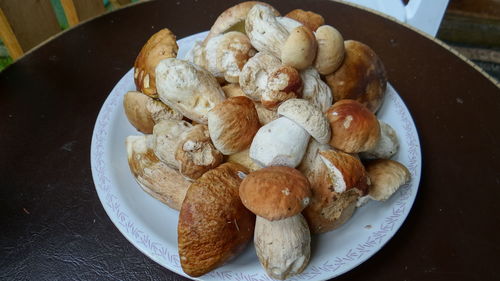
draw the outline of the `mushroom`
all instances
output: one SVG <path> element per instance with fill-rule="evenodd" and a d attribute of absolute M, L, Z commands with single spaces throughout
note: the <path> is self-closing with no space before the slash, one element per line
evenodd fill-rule
<path fill-rule="evenodd" d="M 156 87 L 155 70 L 159 62 L 164 59 L 171 58 L 175 58 L 177 55 L 178 47 L 175 35 L 169 30 L 165 28 L 159 31 L 152 36 L 150 38 L 142 48 L 137 57 L 134 64 L 134 81 L 138 91 L 152 97 L 158 97 L 157 89 Z"/>
<path fill-rule="evenodd" d="M 160 101 L 152 98 L 146 95 L 136 91 L 130 91 L 125 94 L 123 103 L 126 116 L 130 123 L 139 131 L 145 134 L 151 134 L 153 131 L 153 126 L 160 121 L 168 119 L 179 120 L 183 118 L 182 114 L 172 109 Z"/>
<path fill-rule="evenodd" d="M 385 201 L 402 186 L 410 181 L 411 175 L 408 169 L 402 164 L 396 161 L 387 159 L 380 159 L 372 161 L 365 164 L 366 170 L 370 179 L 371 183 L 369 190 L 368 197 L 374 200 L 381 201 Z"/>
<path fill-rule="evenodd" d="M 153 152 L 153 144 L 152 135 L 145 135 L 141 136 L 130 136 L 126 138 L 126 144 L 129 167 L 135 179 L 139 185 L 144 191 L 171 208 L 176 210 L 180 210 L 183 201 L 188 188 L 191 183 L 182 176 L 179 172 L 160 161 Z"/>
<path fill-rule="evenodd" d="M 247 61 L 243 68 L 239 77 L 239 83 L 241 88 L 246 95 L 256 101 L 260 101 L 263 94 L 263 92 L 267 90 L 269 77 L 271 73 L 281 66 L 281 61 L 276 57 L 268 53 L 263 52 L 259 52 L 254 56 Z"/>
<path fill-rule="evenodd" d="M 285 100 L 300 96 L 300 91 L 302 87 L 302 82 L 299 73 L 292 67 L 283 65 L 279 59 L 268 53 L 259 52 L 246 63 L 240 75 L 240 86 L 244 93 L 255 101 L 260 101 L 265 108 L 272 109 Z"/>
<path fill-rule="evenodd" d="M 335 229 L 347 221 L 353 214 L 356 208 L 357 200 L 368 192 L 369 180 L 365 169 L 360 161 L 355 157 L 343 152 L 331 150 L 327 145 L 322 145 L 311 139 L 305 158 L 298 169 L 308 178 L 311 185 L 312 197 L 309 206 L 304 209 L 303 213 L 308 223 L 312 233 L 324 233 Z"/>
<path fill-rule="evenodd" d="M 242 90 L 239 84 L 235 83 L 232 83 L 222 86 L 222 90 L 224 91 L 226 97 L 228 98 L 240 96 L 246 96 L 244 92 Z"/>
<path fill-rule="evenodd" d="M 307 224 L 300 212 L 308 205 L 311 194 L 308 181 L 300 172 L 292 168 L 275 166 L 261 169 L 251 173 L 241 182 L 239 192 L 242 203 L 257 216 L 254 237 L 254 243 L 259 260 L 269 276 L 282 280 L 302 272 L 308 264 L 310 256 L 310 234 Z"/>
<path fill-rule="evenodd" d="M 281 49 L 281 60 L 283 64 L 288 65 L 300 70 L 311 66 L 316 56 L 318 45 L 315 36 L 309 28 L 305 26 L 298 26 L 291 31 L 290 34 L 284 43 Z"/>
<path fill-rule="evenodd" d="M 196 44 L 192 52 L 192 62 L 203 67 L 213 74 L 218 79 L 225 79 L 225 81 L 232 83 L 236 83 L 239 81 L 239 77 L 241 70 L 250 57 L 251 57 L 257 52 L 253 48 L 247 36 L 243 33 L 235 31 L 231 31 L 223 34 L 220 34 L 207 41 L 205 45 Z"/>
<path fill-rule="evenodd" d="M 261 100 L 261 104 L 268 109 L 272 109 L 279 105 L 282 102 L 289 99 L 300 97 L 300 92 L 302 89 L 302 83 L 299 72 L 294 68 L 286 65 L 282 65 L 270 73 L 268 77 L 266 87 L 262 93 Z"/>
<path fill-rule="evenodd" d="M 308 28 L 312 31 L 316 31 L 319 27 L 325 24 L 324 18 L 319 14 L 315 13 L 311 11 L 305 11 L 301 9 L 296 9 L 291 11 L 287 14 L 284 16 L 293 19 L 299 22 Z"/>
<path fill-rule="evenodd" d="M 153 142 L 154 152 L 157 157 L 163 162 L 169 166 L 175 169 L 179 169 L 179 163 L 175 158 L 175 154 L 180 140 L 180 136 L 185 132 L 191 129 L 192 125 L 186 121 L 180 120 L 163 120 L 154 126 L 153 131 Z"/>
<path fill-rule="evenodd" d="M 278 113 L 283 116 L 261 127 L 255 136 L 250 148 L 250 156 L 259 166 L 269 166 L 276 165 L 294 167 L 299 165 L 305 153 L 310 136 L 312 136 L 320 142 L 325 142 L 330 134 L 329 127 L 325 118 L 320 110 L 306 101 L 299 99 L 291 99 L 283 103 L 278 109 Z"/>
<path fill-rule="evenodd" d="M 244 96 L 230 98 L 217 105 L 213 109 L 208 112 L 208 128 L 210 136 L 215 147 L 224 155 L 230 155 L 245 149 L 249 147 L 253 138 L 260 126 L 258 115 L 252 100 Z"/>
<path fill-rule="evenodd" d="M 370 111 L 375 112 L 379 109 L 385 95 L 387 83 L 387 79 L 385 67 L 380 59 L 372 49 L 366 45 L 360 42 L 352 40 L 344 41 L 345 53 L 345 57 L 341 66 L 334 73 L 330 74 L 325 77 L 327 83 L 332 90 L 334 97 L 334 101 L 338 101 L 342 99 L 353 99 L 365 105 Z"/>
<path fill-rule="evenodd" d="M 327 75 L 332 73 L 339 68 L 343 61 L 345 52 L 344 45 L 344 40 L 342 36 L 338 30 L 331 26 L 327 25 L 323 25 L 316 30 L 315 35 L 318 44 L 318 48 L 316 56 L 314 63 L 314 67 L 318 70 L 319 73 L 323 75 Z"/>
<path fill-rule="evenodd" d="M 303 83 L 302 98 L 308 101 L 319 108 L 323 113 L 332 105 L 333 99 L 332 93 L 330 87 L 321 79 L 320 75 L 314 67 L 310 67 L 300 72 L 301 78 Z"/>
<path fill-rule="evenodd" d="M 236 31 L 245 32 L 245 22 L 248 13 L 253 6 L 257 4 L 263 5 L 268 7 L 276 17 L 280 15 L 280 13 L 270 5 L 266 3 L 258 1 L 247 1 L 238 4 L 229 8 L 220 14 L 212 26 L 207 36 L 204 41 L 204 43 L 208 42 L 211 38 L 220 34 L 230 31 Z"/>
<path fill-rule="evenodd" d="M 289 35 L 289 33 L 285 27 L 277 20 L 277 16 L 272 8 L 260 4 L 256 4 L 248 12 L 245 24 L 245 30 L 254 48 L 261 52 L 266 52 L 271 54 L 276 57 L 281 57 L 281 49 Z"/>
<path fill-rule="evenodd" d="M 225 163 L 207 172 L 190 185 L 180 211 L 177 231 L 178 235 L 178 249 L 180 262 L 184 272 L 193 277 L 198 277 L 218 267 L 239 253 L 251 239 L 254 231 L 255 216 L 243 206 L 239 196 L 239 187 L 243 177 L 248 171 L 240 165 L 233 163 Z"/>
<path fill-rule="evenodd" d="M 199 123 L 206 124 L 207 120 L 206 114 L 216 105 L 225 99 L 225 95 L 214 76 L 206 70 L 192 63 L 174 58 L 161 60 L 156 69 L 156 84 L 160 100 L 166 104 L 182 113 L 186 117 Z"/>
<path fill-rule="evenodd" d="M 207 125 L 197 124 L 188 129 L 179 136 L 179 141 L 176 147 L 175 154 L 175 158 L 179 164 L 179 170 L 181 174 L 190 179 L 196 179 L 198 178 L 207 171 L 216 167 L 223 162 L 223 155 L 214 146 L 211 141 Z"/>
<path fill-rule="evenodd" d="M 347 99 L 336 102 L 326 113 L 326 117 L 330 123 L 332 130 L 332 136 L 329 144 L 336 148 L 349 153 L 357 153 L 364 152 L 363 155 L 367 158 L 379 157 L 389 158 L 397 152 L 399 144 L 395 131 L 389 125 L 378 120 L 376 116 L 362 104 L 354 100 Z"/>

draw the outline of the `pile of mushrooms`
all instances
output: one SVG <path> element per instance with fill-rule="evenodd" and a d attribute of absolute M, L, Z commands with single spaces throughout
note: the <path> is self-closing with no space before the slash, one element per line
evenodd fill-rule
<path fill-rule="evenodd" d="M 126 137 L 129 168 L 142 189 L 171 208 L 179 210 L 178 243 L 180 262 L 185 273 L 193 277 L 200 276 L 220 266 L 239 253 L 253 237 L 256 253 L 263 267 L 272 278 L 284 279 L 302 272 L 309 263 L 311 235 L 332 231 L 349 219 L 358 207 L 368 200 L 385 201 L 401 186 L 409 182 L 411 173 L 402 164 L 390 159 L 397 153 L 399 147 L 397 133 L 390 125 L 378 120 L 376 113 L 383 101 L 387 82 L 386 72 L 380 59 L 370 47 L 358 41 L 345 41 L 338 30 L 326 24 L 322 16 L 314 12 L 297 9 L 283 16 L 273 7 L 263 2 L 248 1 L 229 8 L 218 17 L 205 40 L 196 43 L 186 59 L 176 57 L 178 49 L 175 35 L 166 28 L 153 35 L 142 48 L 134 64 L 134 78 L 137 89 L 124 95 L 125 114 L 132 125 L 144 135 Z"/>

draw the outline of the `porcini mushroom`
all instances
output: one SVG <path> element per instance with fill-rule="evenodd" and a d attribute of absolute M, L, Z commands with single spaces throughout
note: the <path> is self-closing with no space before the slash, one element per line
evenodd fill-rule
<path fill-rule="evenodd" d="M 354 100 L 345 99 L 335 103 L 326 111 L 326 117 L 330 123 L 332 131 L 330 145 L 348 153 L 356 153 L 369 150 L 375 147 L 380 137 L 380 128 L 379 123 L 375 115 L 363 105 Z"/>
<path fill-rule="evenodd" d="M 180 136 L 185 132 L 189 130 L 192 126 L 191 124 L 185 121 L 181 120 L 163 120 L 154 126 L 153 131 L 153 146 L 155 155 L 163 162 L 169 166 L 175 169 L 179 169 L 179 164 L 175 157 L 175 153 L 180 140 Z"/>
<path fill-rule="evenodd" d="M 310 234 L 307 224 L 300 212 L 307 206 L 311 195 L 307 179 L 297 170 L 287 167 L 274 166 L 261 169 L 247 175 L 241 184 L 239 192 L 243 205 L 257 215 L 254 237 L 256 252 L 262 265 L 270 277 L 278 279 L 284 279 L 302 272 L 308 264 L 310 256 Z"/>
<path fill-rule="evenodd" d="M 161 60 L 156 69 L 156 84 L 160 100 L 166 104 L 180 112 L 186 117 L 199 123 L 206 124 L 207 120 L 206 114 L 216 105 L 225 99 L 225 95 L 214 76 L 209 72 L 201 67 L 189 62 L 173 58 Z"/>
<path fill-rule="evenodd" d="M 201 276 L 221 265 L 240 252 L 253 236 L 255 216 L 243 206 L 239 196 L 239 188 L 243 176 L 249 172 L 240 165 L 233 163 L 225 163 L 207 172 L 190 185 L 180 211 L 177 231 L 178 235 L 178 247 L 180 263 L 184 272 L 193 277 Z"/>
<path fill-rule="evenodd" d="M 367 194 L 368 190 L 369 180 L 365 169 L 360 161 L 355 157 L 343 152 L 331 150 L 328 146 L 319 144 L 312 139 L 305 157 L 299 169 L 308 179 L 311 185 L 312 195 L 311 201 L 309 205 L 303 212 L 312 233 L 322 233 L 330 231 L 337 228 L 348 220 L 354 213 L 358 199 L 362 196 Z"/>
<path fill-rule="evenodd" d="M 336 148 L 349 153 L 359 153 L 365 158 L 389 158 L 395 154 L 398 150 L 399 144 L 396 132 L 387 124 L 377 119 L 377 117 L 362 104 L 354 100 L 345 99 L 337 102 L 325 113 L 332 129 L 332 136 L 329 144 Z"/>
<path fill-rule="evenodd" d="M 318 70 L 319 74 L 326 75 L 333 73 L 342 64 L 344 57 L 345 50 L 344 47 L 344 40 L 342 36 L 338 30 L 331 26 L 327 25 L 323 25 L 316 30 L 315 35 L 318 45 L 318 49 L 314 63 L 314 67 Z"/>
<path fill-rule="evenodd" d="M 180 210 L 183 201 L 188 188 L 191 182 L 186 179 L 176 170 L 164 163 L 154 154 L 152 146 L 152 135 L 145 135 L 141 136 L 130 136 L 126 138 L 126 144 L 129 167 L 135 179 L 139 185 L 144 191 L 171 208 L 176 210 Z"/>
<path fill-rule="evenodd" d="M 235 31 L 231 31 L 214 37 L 207 41 L 205 45 L 195 45 L 192 55 L 192 62 L 203 67 L 213 74 L 217 79 L 221 79 L 231 83 L 236 83 L 239 81 L 239 77 L 241 70 L 250 57 L 252 57 L 256 52 L 247 36 L 243 33 Z"/>
<path fill-rule="evenodd" d="M 365 105 L 370 111 L 375 112 L 379 109 L 385 95 L 387 81 L 386 70 L 381 60 L 369 46 L 360 42 L 352 40 L 344 41 L 345 52 L 345 56 L 342 64 L 336 71 L 330 74 L 325 77 L 327 83 L 332 90 L 334 97 L 334 101 L 338 101 L 342 99 L 353 99 Z"/>
<path fill-rule="evenodd" d="M 284 16 L 293 19 L 299 22 L 307 27 L 312 31 L 316 31 L 320 26 L 324 25 L 325 22 L 323 17 L 321 15 L 311 11 L 305 11 L 301 9 L 294 9 Z"/>
<path fill-rule="evenodd" d="M 224 155 L 230 155 L 245 149 L 249 147 L 253 138 L 260 126 L 259 118 L 252 100 L 245 96 L 239 96 L 230 98 L 219 104 L 208 112 L 208 128 L 211 140 L 216 148 Z"/>
<path fill-rule="evenodd" d="M 310 67 L 306 69 L 301 71 L 300 73 L 303 84 L 302 94 L 302 98 L 309 101 L 312 104 L 316 106 L 324 113 L 332 104 L 333 98 L 330 87 L 321 79 L 320 75 L 314 67 Z"/>
<path fill-rule="evenodd" d="M 139 131 L 145 134 L 151 134 L 153 130 L 154 125 L 162 120 L 169 120 L 167 119 L 180 120 L 183 118 L 182 114 L 172 109 L 160 101 L 152 98 L 146 95 L 136 91 L 130 91 L 125 94 L 123 104 L 125 113 L 130 123 Z"/>
<path fill-rule="evenodd" d="M 178 47 L 175 35 L 170 30 L 165 28 L 152 35 L 150 38 L 142 48 L 137 57 L 134 64 L 134 81 L 138 91 L 152 97 L 158 97 L 156 85 L 155 70 L 159 62 L 164 59 L 171 58 L 175 58 L 177 55 Z"/>
<path fill-rule="evenodd" d="M 368 194 L 369 198 L 379 201 L 385 201 L 402 186 L 410 181 L 411 175 L 408 169 L 402 164 L 396 161 L 388 159 L 377 159 L 379 160 L 370 161 L 364 165 L 369 176 L 371 183 Z"/>
<path fill-rule="evenodd" d="M 205 43 L 209 41 L 213 37 L 224 33 L 228 31 L 236 31 L 245 32 L 245 23 L 248 13 L 253 6 L 257 4 L 263 5 L 268 7 L 276 17 L 280 15 L 280 13 L 270 5 L 264 2 L 256 1 L 246 1 L 233 6 L 221 13 L 215 21 L 210 30 L 204 42 Z"/>
<path fill-rule="evenodd" d="M 317 49 L 318 45 L 316 39 L 314 35 L 310 29 L 304 26 L 298 26 L 292 30 L 281 48 L 281 60 L 283 64 L 288 65 L 300 70 L 304 69 L 311 66 L 316 56 Z"/>
<path fill-rule="evenodd" d="M 278 113 L 281 112 L 283 116 L 261 127 L 255 136 L 250 148 L 250 157 L 258 164 L 262 166 L 269 166 L 276 165 L 293 167 L 297 167 L 300 163 L 305 152 L 311 135 L 319 141 L 324 143 L 330 134 L 330 129 L 325 118 L 320 110 L 306 101 L 298 99 L 294 99 L 284 102 L 278 109 Z"/>

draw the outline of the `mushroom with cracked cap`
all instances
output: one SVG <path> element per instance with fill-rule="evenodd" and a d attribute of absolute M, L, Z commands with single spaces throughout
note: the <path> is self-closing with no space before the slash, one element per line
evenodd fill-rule
<path fill-rule="evenodd" d="M 311 194 L 308 181 L 298 170 L 288 167 L 274 166 L 258 170 L 247 175 L 240 185 L 239 193 L 243 204 L 257 216 L 254 237 L 254 242 L 257 254 L 262 265 L 270 277 L 278 279 L 284 279 L 302 272 L 308 264 L 310 256 L 310 232 L 304 218 L 300 212 L 308 205 Z"/>
<path fill-rule="evenodd" d="M 358 158 L 343 152 L 332 150 L 328 146 L 320 144 L 312 140 L 304 160 L 299 169 L 308 179 L 311 185 L 312 197 L 309 206 L 304 209 L 303 213 L 308 223 L 312 233 L 323 233 L 336 229 L 348 220 L 354 213 L 358 199 L 368 192 L 369 180 L 364 167 Z"/>
<path fill-rule="evenodd" d="M 254 138 L 250 147 L 250 156 L 259 166 L 270 166 L 277 165 L 282 166 L 297 167 L 300 163 L 305 153 L 310 136 L 323 143 L 328 142 L 330 134 L 330 127 L 322 112 L 316 107 L 305 100 L 299 99 L 292 99 L 284 102 L 278 109 L 278 113 L 282 116 L 260 128 Z"/>

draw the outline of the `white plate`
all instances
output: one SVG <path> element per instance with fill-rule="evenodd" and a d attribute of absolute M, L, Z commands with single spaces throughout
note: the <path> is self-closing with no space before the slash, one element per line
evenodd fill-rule
<path fill-rule="evenodd" d="M 91 164 L 93 177 L 98 195 L 108 215 L 119 230 L 134 246 L 156 262 L 172 271 L 185 276 L 180 266 L 177 248 L 177 232 L 178 212 L 161 203 L 143 191 L 135 181 L 129 170 L 125 146 L 125 137 L 139 134 L 129 123 L 125 116 L 122 104 L 123 96 L 127 91 L 136 90 L 131 69 L 116 85 L 107 98 L 98 116 L 94 129 L 91 148 Z M 415 125 L 406 106 L 390 84 L 384 103 L 377 116 L 389 124 L 398 132 L 400 140 L 400 150 L 394 159 L 406 165 L 412 174 L 412 181 L 400 189 L 387 202 L 378 202 L 372 201 L 358 209 L 350 220 L 337 230 L 324 234 L 313 236 L 311 260 L 305 272 L 288 280 L 322 280 L 337 276 L 355 267 L 377 252 L 395 233 L 403 223 L 410 210 L 416 195 L 420 178 L 421 164 L 420 145 Z M 243 253 L 223 266 L 199 278 L 199 280 L 271 280 L 262 268 L 255 253 L 253 245 L 249 245 Z M 204 38 L 206 33 L 201 33 L 179 40 L 179 57 L 184 57 L 195 41 Z"/>

